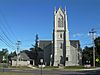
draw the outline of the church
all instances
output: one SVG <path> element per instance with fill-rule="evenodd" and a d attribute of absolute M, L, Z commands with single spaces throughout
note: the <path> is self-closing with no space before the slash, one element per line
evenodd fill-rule
<path fill-rule="evenodd" d="M 68 23 L 68 18 L 66 8 L 65 9 L 59 8 L 56 10 L 55 8 L 54 13 L 54 22 L 53 29 L 52 40 L 39 40 L 39 47 L 44 50 L 43 55 L 44 53 L 44 62 L 46 66 L 76 66 L 81 65 L 82 61 L 82 56 L 80 47 L 80 43 L 79 40 L 70 40 L 69 38 Z"/>

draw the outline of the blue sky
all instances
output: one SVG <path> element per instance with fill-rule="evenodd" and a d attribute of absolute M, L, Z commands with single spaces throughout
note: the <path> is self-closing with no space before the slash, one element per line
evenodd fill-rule
<path fill-rule="evenodd" d="M 100 34 L 100 0 L 0 0 L 0 34 L 4 39 L 4 35 L 2 31 L 3 29 L 4 33 L 9 37 L 9 39 L 14 43 L 12 44 L 10 42 L 7 38 L 4 40 L 9 41 L 7 42 L 15 46 L 17 40 L 20 40 L 21 42 L 21 49 L 28 49 L 33 46 L 31 45 L 34 44 L 35 36 L 37 33 L 39 36 L 40 41 L 42 39 L 51 40 L 52 38 L 53 22 L 53 18 L 54 14 L 53 14 L 55 6 L 58 9 L 60 7 L 64 9 L 65 5 L 67 9 L 68 19 L 68 26 L 70 34 L 70 39 L 73 40 L 80 40 L 81 46 L 82 47 L 86 46 L 87 44 L 91 44 L 91 40 L 89 35 L 88 37 L 88 32 L 93 28 L 95 28 L 96 32 L 96 36 L 99 36 Z M 10 48 L 7 46 L 1 41 L 0 42 L 0 49 L 3 48 L 7 48 L 11 51 L 15 51 L 11 48 Z M 13 48 L 16 49 L 16 47 Z"/>

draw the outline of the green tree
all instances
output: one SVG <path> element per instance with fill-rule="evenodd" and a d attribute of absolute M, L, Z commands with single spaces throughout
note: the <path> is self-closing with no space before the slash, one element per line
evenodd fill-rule
<path fill-rule="evenodd" d="M 36 35 L 35 44 L 34 49 L 35 47 L 34 59 L 35 61 L 35 65 L 38 65 L 38 40 L 39 38 L 37 33 Z"/>
<path fill-rule="evenodd" d="M 42 52 L 44 51 L 40 48 L 39 48 L 38 44 L 38 40 L 39 40 L 38 34 L 36 34 L 35 39 L 35 45 L 31 45 L 34 47 L 29 49 L 32 51 L 34 58 L 35 64 L 37 67 L 40 62 L 40 58 L 43 58 L 43 52 L 41 56 L 40 54 L 40 50 Z"/>
<path fill-rule="evenodd" d="M 93 47 L 87 47 L 87 46 L 83 49 L 82 54 L 82 58 L 83 66 L 85 64 L 89 64 L 93 65 Z"/>
<path fill-rule="evenodd" d="M 83 49 L 82 54 L 82 60 L 83 64 L 87 64 L 86 60 L 87 61 L 90 61 L 90 64 L 93 65 L 93 46 L 91 47 L 87 47 L 87 46 Z M 100 37 L 98 37 L 94 40 L 95 46 L 95 51 L 96 57 L 94 58 L 99 59 L 99 60 L 97 63 L 96 61 L 96 66 L 100 66 L 100 42 Z"/>
<path fill-rule="evenodd" d="M 96 52 L 96 59 L 99 59 L 98 63 L 96 60 L 96 66 L 100 66 L 100 37 L 98 37 L 94 40 L 95 44 L 95 46 L 96 50 L 95 48 Z"/>
<path fill-rule="evenodd" d="M 100 37 L 98 37 L 94 40 L 95 44 L 96 50 L 99 56 L 100 54 Z"/>
<path fill-rule="evenodd" d="M 8 60 L 11 61 L 11 58 L 15 57 L 13 56 L 17 56 L 17 55 L 16 51 L 12 52 L 8 55 Z"/>
<path fill-rule="evenodd" d="M 2 49 L 2 51 L 0 51 L 0 62 L 5 62 L 5 64 L 8 60 L 8 50 L 6 49 Z M 5 60 L 2 59 L 5 58 Z"/>

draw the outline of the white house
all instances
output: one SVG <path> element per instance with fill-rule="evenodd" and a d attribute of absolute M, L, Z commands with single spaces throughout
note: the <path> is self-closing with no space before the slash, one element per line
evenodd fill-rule
<path fill-rule="evenodd" d="M 30 59 L 26 53 L 22 53 L 18 54 L 18 56 L 14 56 L 11 60 L 12 60 L 11 63 L 12 61 L 12 66 L 26 66 L 31 65 L 31 62 L 33 62 L 32 66 L 33 64 L 34 66 L 34 61 L 31 59 Z M 18 58 L 17 59 L 17 57 L 18 57 Z"/>

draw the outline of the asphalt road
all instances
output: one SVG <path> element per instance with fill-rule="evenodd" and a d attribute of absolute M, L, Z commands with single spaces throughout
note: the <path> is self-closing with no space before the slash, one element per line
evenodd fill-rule
<path fill-rule="evenodd" d="M 47 75 L 52 75 L 50 74 L 57 75 L 100 75 L 100 70 L 92 70 L 78 71 L 68 71 L 54 70 L 43 70 L 42 73 L 42 75 L 46 74 Z M 39 74 L 40 75 L 41 74 L 41 70 L 25 70 L 13 69 L 9 68 L 11 69 L 7 68 L 3 68 L 5 69 L 0 69 L 0 72 L 9 72 L 22 73 L 28 73 Z"/>

